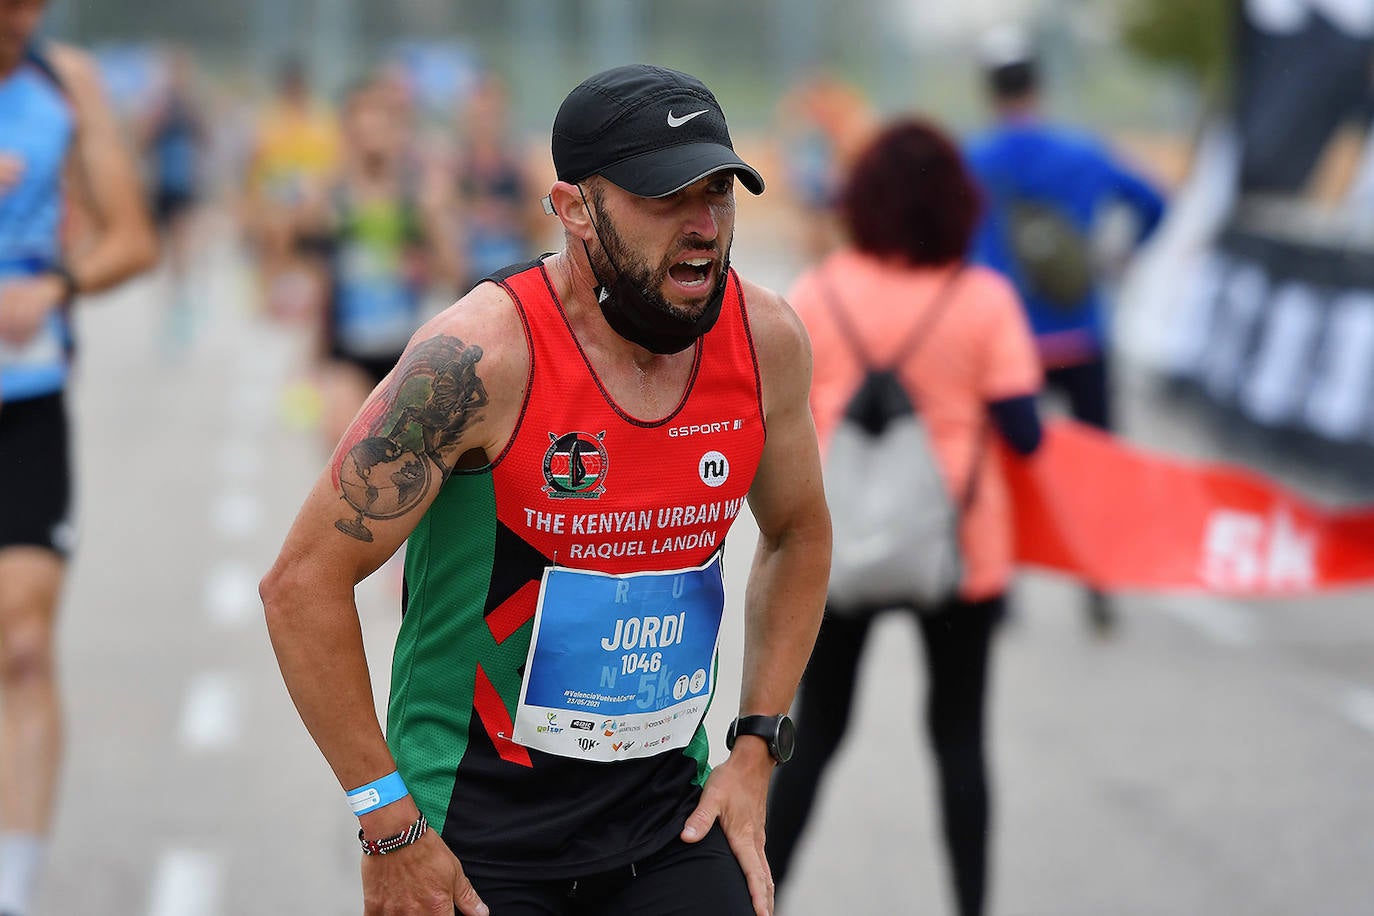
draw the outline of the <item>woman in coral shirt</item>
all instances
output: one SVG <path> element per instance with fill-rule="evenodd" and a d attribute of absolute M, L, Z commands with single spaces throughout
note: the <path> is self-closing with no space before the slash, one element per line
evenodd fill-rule
<path fill-rule="evenodd" d="M 857 160 L 840 203 L 850 242 L 801 278 L 788 297 L 811 333 L 815 365 L 811 403 L 823 451 L 866 372 L 837 312 L 878 367 L 890 364 L 917 327 L 929 319 L 920 348 L 900 364 L 899 377 L 928 430 L 935 460 L 956 504 L 962 504 L 959 534 L 964 573 L 956 595 L 938 608 L 911 606 L 922 634 L 929 679 L 928 726 L 939 773 L 945 834 L 960 915 L 983 913 L 987 868 L 989 808 L 984 743 L 984 701 L 991 637 L 1002 615 L 1012 571 L 1012 532 L 1008 495 L 988 430 L 995 429 L 1012 448 L 1027 455 L 1039 445 L 1040 427 L 1034 400 L 1042 381 L 1032 336 L 1013 290 L 997 273 L 964 263 L 979 213 L 978 194 L 955 146 L 939 130 L 919 121 L 901 121 L 882 131 Z M 798 695 L 798 749 L 795 758 L 778 772 L 769 804 L 767 853 L 776 882 L 782 886 L 822 774 L 845 732 L 861 653 L 874 615 L 840 614 L 829 608 Z"/>

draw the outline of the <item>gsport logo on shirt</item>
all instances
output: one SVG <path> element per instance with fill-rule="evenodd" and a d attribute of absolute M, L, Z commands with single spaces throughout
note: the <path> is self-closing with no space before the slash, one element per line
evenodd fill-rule
<path fill-rule="evenodd" d="M 744 420 L 737 418 L 726 420 L 702 423 L 685 424 L 668 428 L 667 432 L 668 438 L 684 438 L 700 435 L 710 435 L 739 430 L 743 427 Z"/>

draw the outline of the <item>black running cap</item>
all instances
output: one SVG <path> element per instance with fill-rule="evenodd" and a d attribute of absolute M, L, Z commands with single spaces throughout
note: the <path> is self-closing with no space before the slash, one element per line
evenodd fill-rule
<path fill-rule="evenodd" d="M 552 154 L 558 180 L 574 183 L 599 174 L 623 189 L 643 197 L 664 197 L 716 172 L 734 171 L 750 193 L 761 194 L 765 185 L 760 174 L 735 154 L 724 115 L 714 95 L 701 81 L 685 73 L 647 65 L 631 65 L 611 69 L 588 78 L 571 91 L 560 106 L 552 129 Z"/>

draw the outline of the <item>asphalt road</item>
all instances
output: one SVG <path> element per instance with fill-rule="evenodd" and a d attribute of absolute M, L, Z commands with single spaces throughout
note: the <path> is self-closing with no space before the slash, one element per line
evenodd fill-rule
<path fill-rule="evenodd" d="M 83 368 L 76 388 L 82 543 L 62 612 L 61 655 L 69 718 L 69 753 L 48 876 L 36 916 L 227 916 L 231 914 L 357 914 L 361 911 L 355 821 L 280 684 L 255 588 L 326 454 L 316 432 L 291 422 L 282 387 L 300 372 L 300 346 L 252 316 L 252 279 L 228 245 L 207 253 L 198 284 L 203 321 L 190 350 L 170 358 L 161 342 L 165 290 L 160 279 L 143 281 L 82 308 Z M 1123 595 L 1121 632 L 1105 642 L 1089 634 L 1072 584 L 1028 574 L 1016 590 L 1016 613 L 996 647 L 993 744 L 996 794 L 993 913 L 1009 916 L 1351 916 L 1374 913 L 1374 605 L 1367 592 L 1265 604 Z M 896 617 L 880 624 L 869 649 L 848 746 L 835 764 L 780 912 L 787 916 L 948 912 L 947 885 L 934 817 L 931 770 L 918 717 L 923 688 L 913 625 Z M 1215 454 L 1225 445 L 1139 387 L 1123 393 L 1128 435 L 1157 448 L 1193 455 Z M 722 737 L 737 695 L 742 587 L 754 535 L 746 517 L 731 538 L 721 687 L 710 720 L 713 737 Z M 399 596 L 399 573 L 385 569 L 359 590 L 380 708 Z M 742 244 L 735 260 L 742 271 L 785 287 L 787 269 L 768 246 Z"/>

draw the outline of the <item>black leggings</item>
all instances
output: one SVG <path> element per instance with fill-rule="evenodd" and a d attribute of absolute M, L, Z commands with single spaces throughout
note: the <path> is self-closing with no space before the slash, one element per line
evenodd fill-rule
<path fill-rule="evenodd" d="M 984 746 L 985 698 L 992 633 L 1005 610 L 1004 595 L 980 602 L 955 602 L 940 612 L 917 616 L 929 678 L 925 722 L 937 765 L 944 833 L 960 916 L 977 916 L 983 912 L 987 872 L 990 805 Z M 821 776 L 844 736 L 849 720 L 859 661 L 873 617 L 844 618 L 827 614 L 799 689 L 797 750 L 791 761 L 778 769 L 770 793 L 767 822 L 767 858 L 779 889 L 788 876 L 795 848 L 810 815 Z"/>
<path fill-rule="evenodd" d="M 1067 395 L 1071 414 L 1077 419 L 1100 429 L 1110 430 L 1114 427 L 1111 400 L 1110 369 L 1105 354 L 1092 362 L 1050 369 L 1045 374 L 1047 388 L 1055 389 Z"/>
<path fill-rule="evenodd" d="M 1091 362 L 1051 369 L 1046 372 L 1046 386 L 1058 390 L 1067 396 L 1071 413 L 1076 419 L 1108 432 L 1113 429 L 1113 417 L 1110 379 L 1111 371 L 1106 354 Z M 1089 619 L 1099 628 L 1109 627 L 1114 616 L 1101 592 L 1090 587 Z"/>

